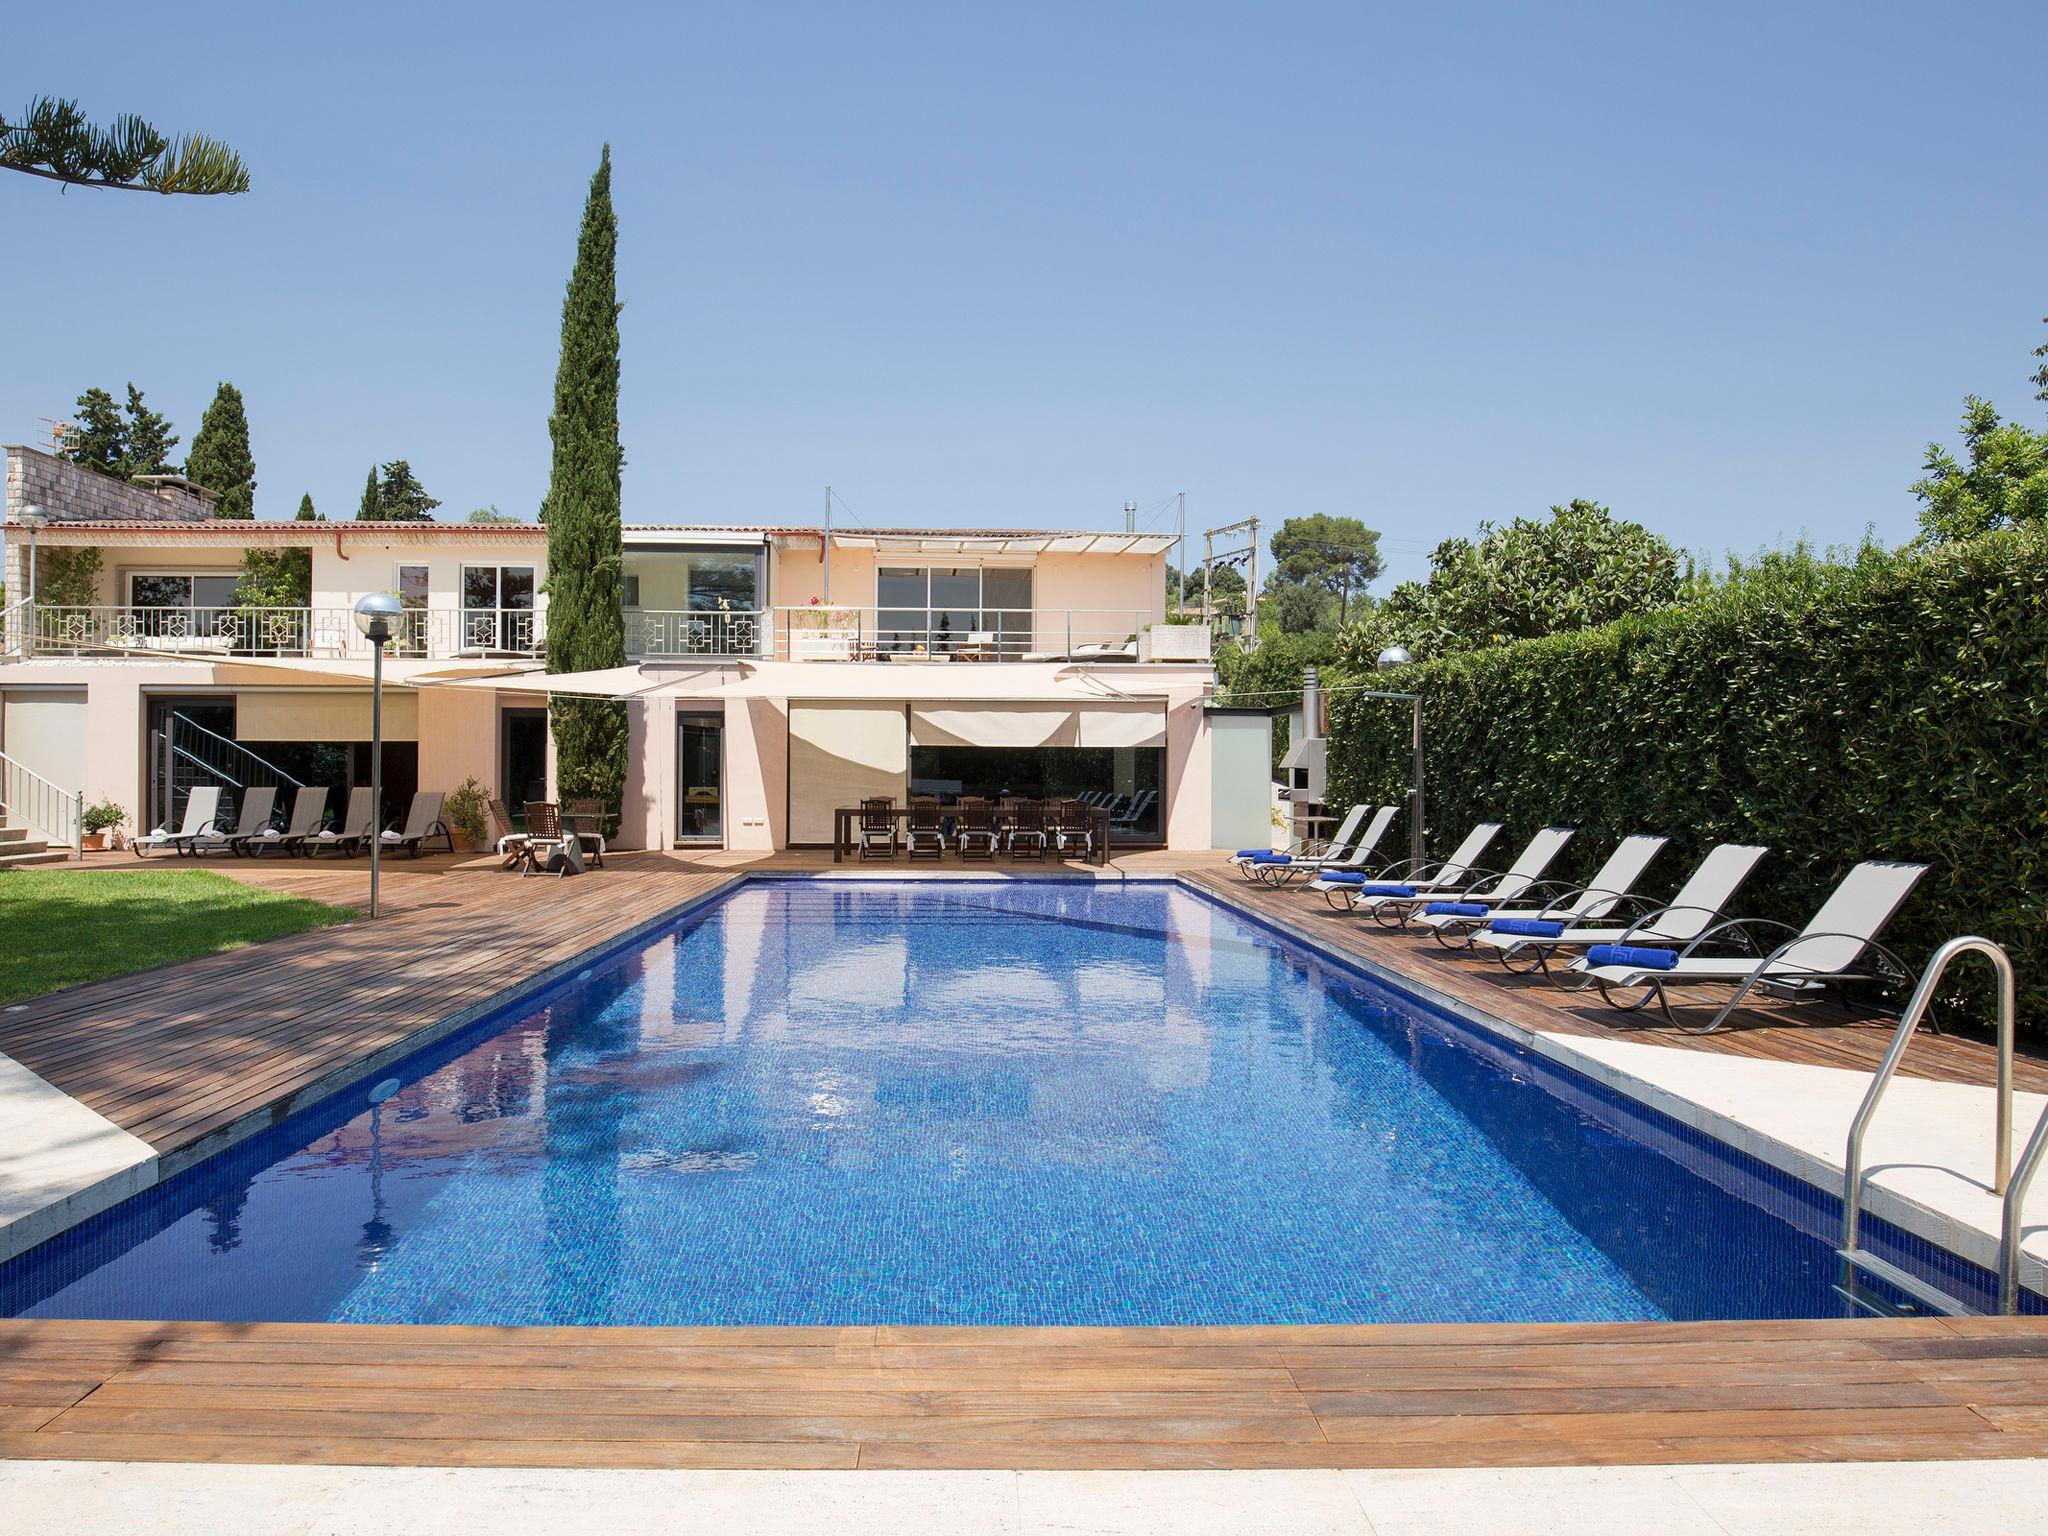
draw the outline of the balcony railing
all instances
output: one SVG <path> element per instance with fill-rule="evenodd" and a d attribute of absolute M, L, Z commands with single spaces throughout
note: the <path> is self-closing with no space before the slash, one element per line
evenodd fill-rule
<path fill-rule="evenodd" d="M 187 607 L 57 606 L 37 603 L 11 619 L 6 643 L 17 654 L 76 656 L 138 653 L 209 657 L 290 657 L 312 659 L 369 659 L 372 647 L 358 628 L 351 609 L 264 607 L 201 609 Z M 437 660 L 473 656 L 537 657 L 544 647 L 544 615 L 529 609 L 470 609 L 406 611 L 387 655 Z"/>
<path fill-rule="evenodd" d="M 1204 626 L 1163 624 L 1145 609 L 914 609 L 812 605 L 754 610 L 626 611 L 627 653 L 637 659 L 767 659 L 791 661 L 941 662 L 945 663 L 1207 661 L 1210 633 Z M 0 639 L 8 655 L 267 657 L 367 661 L 372 651 L 349 609 L 20 605 L 0 616 Z M 545 649 L 545 615 L 530 609 L 407 610 L 387 654 L 397 658 L 539 657 Z"/>
<path fill-rule="evenodd" d="M 915 609 L 813 605 L 756 610 L 632 611 L 627 614 L 627 653 L 638 658 L 747 658 L 804 661 L 959 662 L 1207 660 L 1209 632 L 1198 626 L 1166 626 L 1144 609 Z"/>

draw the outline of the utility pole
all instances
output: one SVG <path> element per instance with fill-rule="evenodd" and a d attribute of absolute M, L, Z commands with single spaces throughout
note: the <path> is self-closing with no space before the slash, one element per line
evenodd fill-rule
<path fill-rule="evenodd" d="M 1258 638 L 1256 610 L 1257 596 L 1257 564 L 1259 520 L 1255 517 L 1206 531 L 1205 537 L 1204 584 L 1204 618 L 1210 616 L 1211 572 L 1214 565 L 1244 565 L 1247 570 L 1247 597 L 1246 630 L 1242 638 L 1242 648 L 1248 653 L 1257 650 Z M 1242 536 L 1244 543 L 1230 545 L 1219 555 L 1215 549 L 1215 540 L 1220 535 Z"/>
<path fill-rule="evenodd" d="M 1185 556 L 1186 549 L 1185 502 L 1185 491 L 1177 492 L 1178 510 L 1178 526 L 1176 552 L 1176 562 L 1179 579 L 1179 617 L 1184 620 L 1186 616 L 1187 574 Z"/>

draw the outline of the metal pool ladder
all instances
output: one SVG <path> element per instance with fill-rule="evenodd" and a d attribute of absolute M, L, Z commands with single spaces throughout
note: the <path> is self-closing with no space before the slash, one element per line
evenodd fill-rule
<path fill-rule="evenodd" d="M 1949 940 L 1936 951 L 1900 1019 L 1893 1040 L 1851 1124 L 1845 1158 L 1840 1278 L 1834 1289 L 1851 1304 L 1869 1313 L 1888 1315 L 1905 1311 L 1861 1282 L 1860 1275 L 1883 1282 L 1929 1310 L 1950 1316 L 1972 1315 L 1976 1310 L 1966 1301 L 1862 1248 L 1859 1239 L 1863 1177 L 1863 1145 L 1866 1131 L 1910 1041 L 1929 1008 L 1936 985 L 1951 962 L 1967 953 L 1981 953 L 1990 961 L 1998 986 L 1998 1043 L 1993 1194 L 2003 1196 L 1997 1303 L 2000 1314 L 2015 1314 L 2020 1294 L 2019 1269 L 2025 1194 L 2048 1146 L 2048 1111 L 2044 1111 L 2015 1168 L 2011 1150 L 2015 1005 L 2015 977 L 2010 957 L 2000 945 L 1983 937 L 1965 936 Z"/>

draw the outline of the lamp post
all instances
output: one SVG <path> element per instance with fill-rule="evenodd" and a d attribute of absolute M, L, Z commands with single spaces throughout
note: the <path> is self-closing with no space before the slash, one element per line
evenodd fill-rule
<path fill-rule="evenodd" d="M 393 636 L 395 625 L 402 613 L 402 606 L 396 595 L 388 592 L 374 592 L 366 595 L 355 604 L 353 611 L 358 628 L 373 645 L 373 694 L 371 771 L 372 819 L 370 842 L 370 889 L 368 914 L 373 920 L 378 914 L 379 878 L 382 835 L 381 818 L 382 763 L 381 710 L 382 666 L 385 646 Z"/>
<path fill-rule="evenodd" d="M 1419 869 L 1424 857 L 1424 771 L 1422 697 L 1419 693 L 1368 691 L 1362 696 L 1409 702 L 1412 707 L 1412 766 L 1410 843 L 1412 865 Z M 1412 654 L 1402 646 L 1390 646 L 1380 652 L 1376 660 L 1377 669 L 1389 671 L 1412 663 Z"/>

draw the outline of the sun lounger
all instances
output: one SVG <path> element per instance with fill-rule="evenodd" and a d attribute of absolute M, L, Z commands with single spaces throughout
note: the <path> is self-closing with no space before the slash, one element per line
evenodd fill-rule
<path fill-rule="evenodd" d="M 1477 934 L 1504 920 L 1512 925 L 1541 924 L 1562 931 L 1577 922 L 1605 915 L 1627 896 L 1669 839 L 1660 836 L 1634 835 L 1623 840 L 1584 888 L 1572 888 L 1560 882 L 1538 882 L 1523 893 L 1524 906 L 1495 908 L 1480 916 L 1425 911 L 1412 919 L 1449 949 L 1470 949 Z"/>
<path fill-rule="evenodd" d="M 258 858 L 271 849 L 278 849 L 297 854 L 317 830 L 324 814 L 328 790 L 323 785 L 297 788 L 289 818 L 283 827 L 268 826 L 248 836 L 238 838 L 234 852 Z"/>
<path fill-rule="evenodd" d="M 268 828 L 272 823 L 276 801 L 276 787 L 258 786 L 244 789 L 237 819 L 233 828 L 224 829 L 216 825 L 182 841 L 179 851 L 197 856 L 220 850 L 239 853 L 236 843 Z"/>
<path fill-rule="evenodd" d="M 1285 887 L 1298 877 L 1312 877 L 1323 872 L 1362 872 L 1367 870 L 1400 807 L 1391 805 L 1379 808 L 1351 846 L 1340 855 L 1334 849 L 1319 856 L 1282 861 L 1278 860 L 1255 864 L 1253 878 L 1275 887 Z"/>
<path fill-rule="evenodd" d="M 164 826 L 130 840 L 130 845 L 138 857 L 147 857 L 150 853 L 166 848 L 178 849 L 186 842 L 211 828 L 217 813 L 221 791 L 219 786 L 197 786 L 188 792 L 182 822 L 177 829 Z"/>
<path fill-rule="evenodd" d="M 1608 920 L 1597 927 L 1582 920 L 1562 924 L 1552 933 L 1548 922 L 1531 929 L 1523 920 L 1498 912 L 1488 926 L 1473 935 L 1474 948 L 1495 952 L 1509 971 L 1526 972 L 1541 969 L 1548 975 L 1552 956 L 1565 952 L 1581 952 L 1595 944 L 1683 944 L 1725 919 L 1727 906 L 1768 850 L 1763 846 L 1722 844 L 1713 848 L 1668 904 L 1660 905 L 1639 897 L 1624 896 L 1606 911 L 1586 914 Z"/>
<path fill-rule="evenodd" d="M 305 846 L 311 854 L 330 847 L 348 858 L 366 846 L 374 830 L 375 809 L 369 788 L 357 786 L 351 789 L 343 821 L 339 828 L 322 828 L 306 840 Z"/>
<path fill-rule="evenodd" d="M 1352 838 L 1367 811 L 1366 805 L 1356 804 L 1351 807 L 1335 833 L 1319 852 L 1314 851 L 1313 839 L 1292 838 L 1293 846 L 1283 852 L 1269 849 L 1239 849 L 1227 861 L 1245 879 L 1258 879 L 1257 868 L 1267 864 L 1288 865 L 1338 857 L 1349 850 Z"/>
<path fill-rule="evenodd" d="M 1510 868 L 1503 871 L 1470 870 L 1460 890 L 1405 898 L 1384 894 L 1361 902 L 1376 922 L 1391 929 L 1403 929 L 1417 915 L 1482 917 L 1495 908 L 1521 900 L 1541 879 L 1544 873 L 1574 834 L 1573 828 L 1552 826 L 1538 830 Z"/>
<path fill-rule="evenodd" d="M 437 836 L 443 840 L 447 852 L 454 853 L 451 831 L 440 818 L 445 795 L 441 792 L 418 791 L 413 797 L 404 826 L 384 829 L 379 835 L 381 847 L 386 850 L 403 849 L 412 857 L 417 858 L 428 840 Z"/>
<path fill-rule="evenodd" d="M 1319 872 L 1308 888 L 1321 892 L 1335 910 L 1350 911 L 1385 900 L 1424 901 L 1449 897 L 1478 877 L 1472 865 L 1503 828 L 1501 823 L 1483 822 L 1476 825 L 1450 857 L 1439 864 L 1412 860 L 1399 861 L 1376 872 L 1327 870 Z"/>
<path fill-rule="evenodd" d="M 1905 963 L 1875 940 L 1926 871 L 1927 865 L 1868 860 L 1855 866 L 1802 930 L 1768 919 L 1737 919 L 1720 922 L 1679 948 L 1641 944 L 1594 946 L 1567 967 L 1601 992 L 1603 999 L 1628 1012 L 1655 1001 L 1670 1020 L 1669 988 L 1729 984 L 1737 990 L 1707 1024 L 1686 1027 L 1689 1034 L 1718 1032 L 1751 991 L 1760 988 L 1779 998 L 1805 998 L 1869 984 L 1911 987 L 1915 975 Z M 1764 954 L 1755 933 L 1774 930 L 1791 936 Z M 1637 995 L 1619 1001 L 1616 993 Z"/>

